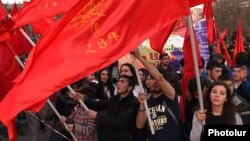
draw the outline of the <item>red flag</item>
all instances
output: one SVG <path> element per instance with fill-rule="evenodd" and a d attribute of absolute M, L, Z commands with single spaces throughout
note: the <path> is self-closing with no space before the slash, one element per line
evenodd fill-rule
<path fill-rule="evenodd" d="M 16 28 L 33 22 L 52 17 L 56 15 L 65 13 L 66 12 L 78 2 L 80 0 L 32 0 L 31 2 L 27 3 L 25 3 L 25 6 L 21 9 L 20 13 L 13 17 L 14 21 L 16 21 L 14 29 L 15 28 Z"/>
<path fill-rule="evenodd" d="M 221 34 L 219 29 L 217 25 L 215 25 L 217 33 L 218 36 L 220 41 L 216 41 L 220 43 L 221 43 L 221 44 L 223 48 L 223 52 L 226 62 L 227 60 L 227 64 L 230 68 L 231 67 L 233 66 L 233 62 L 232 61 L 229 53 L 225 43 L 224 42 L 223 38 L 226 36 L 227 30 L 225 31 L 224 29 L 223 35 Z"/>
<path fill-rule="evenodd" d="M 194 59 L 193 61 L 192 48 L 190 38 L 189 30 L 187 29 L 184 42 L 183 49 L 183 54 L 185 62 L 183 63 L 185 63 L 184 67 L 185 65 L 184 73 L 183 77 L 181 81 L 181 87 L 182 95 L 180 101 L 181 116 L 181 120 L 184 124 L 185 120 L 185 106 L 186 96 L 187 86 L 189 79 L 190 79 L 195 76 Z M 196 35 L 194 31 L 195 48 L 198 61 L 198 65 L 201 66 L 202 66 L 200 53 L 198 41 Z"/>
<path fill-rule="evenodd" d="M 216 43 L 216 47 L 214 51 L 216 52 L 214 53 L 222 54 L 221 51 L 221 47 L 220 49 L 221 44 L 218 40 Z"/>
<path fill-rule="evenodd" d="M 43 35 L 51 26 L 55 24 L 55 22 L 53 18 L 46 18 L 48 19 L 43 19 L 35 22 L 31 24 L 33 29 L 34 33 L 37 34 Z"/>
<path fill-rule="evenodd" d="M 107 66 L 120 58 L 136 47 L 145 40 L 160 31 L 174 21 L 189 14 L 189 8 L 185 0 L 177 0 L 173 1 L 159 0 L 156 3 L 155 0 L 136 0 L 124 1 L 102 0 L 100 1 L 92 1 L 86 5 L 87 1 L 80 1 L 60 20 L 58 24 L 43 36 L 35 48 L 33 49 L 28 58 L 23 73 L 17 78 L 14 86 L 0 104 L 0 119 L 5 125 L 9 125 L 11 121 L 20 111 L 25 110 L 38 111 L 43 106 L 42 103 L 52 94 L 62 88 L 98 70 Z"/>
<path fill-rule="evenodd" d="M 175 26 L 177 21 L 174 21 L 174 22 L 155 35 L 154 36 L 150 38 L 150 44 L 152 49 L 161 54 L 165 43 L 173 30 Z"/>
<path fill-rule="evenodd" d="M 10 19 L 7 21 L 12 24 L 12 26 L 8 27 L 8 31 L 10 34 L 10 38 L 7 40 L 8 42 L 14 50 L 15 54 L 18 54 L 16 55 L 20 56 L 28 52 L 33 48 L 32 46 L 27 40 L 24 36 L 19 30 L 20 29 L 17 29 L 11 32 L 10 30 L 14 24 L 12 20 Z M 12 9 L 11 15 L 13 16 L 19 13 L 18 8 L 15 4 Z M 25 28 L 23 28 L 24 30 L 25 32 Z"/>
<path fill-rule="evenodd" d="M 228 28 L 224 29 L 224 30 L 221 34 L 222 39 L 224 39 L 228 34 Z"/>
<path fill-rule="evenodd" d="M 189 0 L 189 4 L 191 8 L 192 7 L 202 4 L 213 1 L 215 0 Z"/>
<path fill-rule="evenodd" d="M 7 12 L 4 7 L 1 1 L 0 2 L 0 21 L 6 17 L 7 16 Z"/>
<path fill-rule="evenodd" d="M 18 29 L 14 31 L 11 34 L 11 36 L 9 40 L 8 41 L 15 51 L 15 53 L 19 56 L 20 56 L 26 53 L 31 51 L 33 48 L 32 46 L 23 35 Z"/>
<path fill-rule="evenodd" d="M 0 42 L 7 40 L 10 36 L 8 30 L 9 29 L 6 29 L 5 23 L 5 19 L 4 21 L 0 21 Z"/>
<path fill-rule="evenodd" d="M 216 43 L 217 44 L 215 50 L 216 53 L 223 54 L 221 52 L 220 45 L 221 47 L 221 43 L 220 39 L 218 39 Z M 218 37 L 221 38 L 224 40 L 224 39 L 227 35 L 228 34 L 228 30 L 227 27 L 220 36 L 219 34 L 217 35 L 222 37 Z M 217 26 L 216 29 L 217 30 L 219 31 L 219 29 Z"/>
<path fill-rule="evenodd" d="M 10 50 L 9 51 L 7 44 L 6 46 L 5 42 L 0 42 L 0 91 L 0 101 L 2 101 L 2 100 L 10 89 L 11 89 L 12 85 L 12 81 L 19 75 L 20 71 L 20 67 L 14 57 Z"/>
<path fill-rule="evenodd" d="M 215 42 L 215 38 L 214 23 L 214 19 L 212 6 L 211 2 L 207 2 L 209 3 L 205 3 L 203 9 L 203 17 L 205 17 L 207 26 L 208 41 L 209 45 L 211 45 Z"/>
<path fill-rule="evenodd" d="M 236 58 L 237 54 L 241 52 L 245 52 L 244 45 L 244 41 L 242 40 L 244 40 L 242 32 L 242 21 L 240 18 L 240 21 L 238 25 L 238 29 L 237 31 L 235 45 L 233 57 L 233 63 L 236 64 Z"/>
<path fill-rule="evenodd" d="M 17 14 L 18 14 L 19 10 L 16 4 L 14 4 L 12 8 L 11 15 L 13 16 Z"/>

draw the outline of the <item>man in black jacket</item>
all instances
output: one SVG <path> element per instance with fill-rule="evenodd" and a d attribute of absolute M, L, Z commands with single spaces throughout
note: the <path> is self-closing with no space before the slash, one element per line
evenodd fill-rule
<path fill-rule="evenodd" d="M 89 110 L 88 114 L 89 118 L 94 119 L 95 119 L 97 124 L 100 124 L 105 126 L 107 130 L 102 132 L 106 132 L 107 137 L 106 140 L 109 141 L 133 141 L 136 131 L 136 123 L 135 125 L 136 117 L 139 105 L 137 98 L 134 96 L 132 92 L 134 88 L 135 84 L 132 78 L 128 76 L 122 75 L 119 79 L 117 83 L 117 95 L 110 99 L 106 100 L 99 101 L 95 101 L 87 99 L 85 99 L 85 102 L 88 107 L 94 110 Z"/>

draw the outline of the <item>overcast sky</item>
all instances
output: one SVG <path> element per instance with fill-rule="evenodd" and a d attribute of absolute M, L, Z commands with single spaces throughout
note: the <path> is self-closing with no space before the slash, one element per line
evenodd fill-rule
<path fill-rule="evenodd" d="M 8 4 L 19 3 L 23 3 L 23 1 L 31 1 L 29 0 L 1 0 L 3 4 Z"/>

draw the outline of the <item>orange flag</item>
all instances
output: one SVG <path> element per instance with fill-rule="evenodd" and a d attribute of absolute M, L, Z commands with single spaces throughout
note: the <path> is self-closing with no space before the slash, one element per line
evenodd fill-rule
<path fill-rule="evenodd" d="M 181 82 L 181 87 L 182 95 L 180 101 L 181 119 L 181 120 L 184 124 L 185 120 L 185 106 L 186 96 L 187 86 L 189 79 L 190 79 L 195 76 L 195 70 L 193 56 L 192 52 L 192 48 L 190 38 L 190 34 L 188 29 L 187 28 L 186 33 L 183 48 L 183 54 L 185 62 L 184 61 L 185 65 L 184 74 L 182 79 Z M 198 66 L 202 66 L 200 53 L 199 46 L 195 31 L 194 32 L 195 48 L 198 61 Z"/>
<path fill-rule="evenodd" d="M 30 23 L 55 16 L 59 14 L 63 14 L 65 13 L 76 4 L 79 0 L 32 0 L 31 2 L 25 3 L 23 4 L 25 5 L 18 14 L 12 17 L 12 19 L 16 22 L 14 28 L 16 28 Z"/>
<path fill-rule="evenodd" d="M 235 46 L 233 56 L 233 63 L 236 64 L 236 58 L 237 54 L 241 52 L 245 52 L 244 44 L 244 40 L 242 32 L 242 21 L 240 18 L 240 21 L 238 25 L 238 28 L 236 36 Z"/>
<path fill-rule="evenodd" d="M 207 33 L 208 41 L 209 45 L 212 45 L 215 41 L 215 37 L 214 22 L 214 18 L 213 14 L 212 3 L 210 2 L 206 3 L 205 2 L 203 9 L 203 17 L 205 17 L 207 26 Z"/>
<path fill-rule="evenodd" d="M 134 0 L 124 1 L 104 0 L 96 1 L 92 0 L 86 5 L 87 1 L 79 1 L 53 28 L 42 37 L 37 45 L 32 51 L 27 59 L 25 68 L 21 75 L 17 78 L 13 87 L 0 104 L 0 119 L 6 126 L 10 125 L 12 120 L 20 111 L 25 110 L 38 111 L 43 105 L 45 101 L 50 95 L 64 87 L 84 77 L 113 63 L 136 47 L 145 40 L 160 31 L 174 21 L 189 14 L 189 8 L 185 0 L 177 0 L 173 1 L 159 0 L 156 3 L 155 0 Z"/>

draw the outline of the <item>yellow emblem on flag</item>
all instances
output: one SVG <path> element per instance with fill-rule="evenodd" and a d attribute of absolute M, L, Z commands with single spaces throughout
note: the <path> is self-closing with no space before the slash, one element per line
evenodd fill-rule
<path fill-rule="evenodd" d="M 71 25 L 73 25 L 74 29 L 77 31 L 81 29 L 88 23 L 92 24 L 91 25 L 91 31 L 94 35 L 98 32 L 99 28 L 99 24 L 94 21 L 98 20 L 96 19 L 102 16 L 105 16 L 103 12 L 103 8 L 106 2 L 106 0 L 102 0 L 97 3 L 95 3 L 95 0 L 91 0 L 87 5 L 88 6 L 83 7 L 70 22 Z"/>

